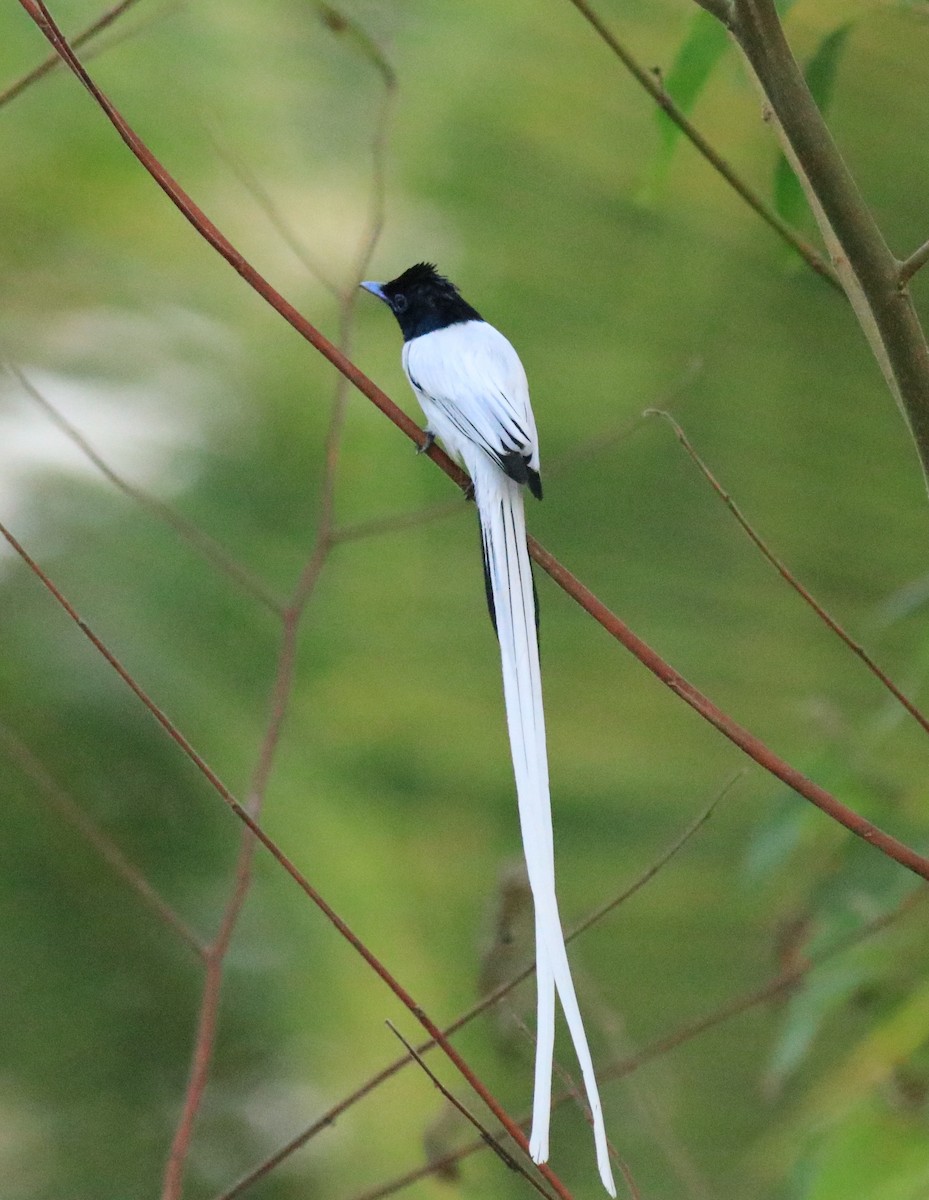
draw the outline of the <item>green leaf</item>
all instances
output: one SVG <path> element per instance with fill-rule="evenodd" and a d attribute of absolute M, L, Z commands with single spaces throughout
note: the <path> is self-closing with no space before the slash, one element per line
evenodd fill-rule
<path fill-rule="evenodd" d="M 849 1047 L 844 1061 L 819 1082 L 812 1101 L 818 1113 L 832 1112 L 839 1115 L 886 1083 L 900 1066 L 929 1044 L 929 984 L 925 984 L 910 993 L 888 1014 L 870 1028 L 866 1035 Z"/>
<path fill-rule="evenodd" d="M 693 18 L 688 34 L 680 48 L 671 69 L 664 77 L 663 84 L 667 93 L 684 113 L 690 113 L 715 66 L 727 48 L 728 34 L 724 26 L 706 10 L 699 9 Z M 659 126 L 661 141 L 653 166 L 650 183 L 651 188 L 660 187 L 666 177 L 676 147 L 682 135 L 679 128 L 664 111 L 656 107 L 655 112 Z"/>
<path fill-rule="evenodd" d="M 929 1188 L 929 1159 L 926 1154 L 924 1122 L 907 1115 L 890 1111 L 876 1101 L 868 1101 L 827 1132 L 818 1144 L 808 1186 L 804 1193 L 805 1200 L 892 1200 L 922 1200 Z"/>
<path fill-rule="evenodd" d="M 822 113 L 826 113 L 832 101 L 840 58 L 853 22 L 847 22 L 825 36 L 807 63 L 804 74 L 812 95 Z M 774 203 L 778 214 L 791 224 L 799 224 L 807 212 L 807 205 L 802 187 L 782 153 L 776 164 L 774 178 Z"/>
<path fill-rule="evenodd" d="M 842 1007 L 861 985 L 867 974 L 867 964 L 853 959 L 849 961 L 830 961 L 811 974 L 802 986 L 790 997 L 783 1029 L 770 1061 L 766 1075 L 766 1082 L 769 1088 L 779 1089 L 802 1064 L 808 1055 L 819 1032 L 827 1018 Z"/>

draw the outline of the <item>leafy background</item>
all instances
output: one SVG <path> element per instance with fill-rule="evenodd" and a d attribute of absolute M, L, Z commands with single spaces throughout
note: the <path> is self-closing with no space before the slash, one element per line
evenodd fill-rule
<path fill-rule="evenodd" d="M 669 406 L 771 545 L 913 696 L 926 690 L 926 498 L 908 436 L 844 302 L 794 258 L 664 121 L 568 2 L 364 0 L 342 7 L 382 48 L 398 77 L 387 141 L 386 224 L 370 273 L 386 278 L 417 258 L 434 258 L 518 348 L 528 371 L 542 438 L 547 500 L 530 511 L 531 530 L 677 668 L 797 766 L 914 845 L 925 846 L 925 737 L 759 557 L 659 420 L 635 421 L 646 406 Z M 314 540 L 334 374 L 192 232 L 138 168 L 75 81 L 58 71 L 0 110 L 1 348 L 122 474 L 173 504 L 279 594 L 288 592 Z M 333 548 L 299 638 L 298 677 L 266 803 L 266 827 L 437 1020 L 448 1020 L 473 1000 L 501 868 L 520 853 L 494 643 L 486 620 L 472 511 L 457 502 L 440 518 Z M 184 1089 L 201 985 L 200 965 L 44 800 L 40 777 L 6 754 L 0 844 L 0 992 L 5 1033 L 0 1084 L 0 1177 L 9 1200 L 155 1196 Z M 608 1125 L 644 1196 L 909 1199 L 929 1188 L 926 1117 L 927 955 L 916 917 L 814 971 L 789 1000 L 751 1010 L 605 1090 Z M 98 42 L 91 69 L 143 137 L 237 245 L 327 333 L 339 323 L 334 298 L 290 248 L 240 174 L 254 177 L 326 276 L 346 287 L 370 222 L 371 147 L 384 87 L 365 50 L 310 3 L 144 2 Z M 572 951 L 601 1062 L 633 1050 L 893 906 L 915 883 L 752 767 L 725 796 L 709 824 L 643 892 L 583 937 Z M 279 631 L 275 618 L 134 500 L 112 489 L 10 376 L 0 390 L 2 517 L 238 795 L 246 790 L 266 720 Z M 402 1009 L 262 854 L 226 967 L 215 1067 L 188 1170 L 186 1196 L 213 1196 L 398 1052 L 385 1017 L 416 1035 Z M 239 835 L 234 820 L 32 578 L 8 556 L 0 558 L 2 729 L 113 839 L 190 924 L 208 934 L 221 916 Z M 541 577 L 544 667 L 562 907 L 570 922 L 648 866 L 742 764 L 739 755 Z M 890 244 L 902 255 L 926 239 L 926 6 L 797 0 L 787 30 Z M 703 15 L 679 0 L 603 2 L 601 13 L 667 82 L 737 169 L 812 236 L 735 51 L 706 37 Z M 421 1072 L 408 1070 L 250 1191 L 257 1197 L 351 1197 L 416 1164 L 440 1100 Z M 338 525 L 430 510 L 454 498 L 449 484 L 360 396 L 350 398 L 334 498 Z M 514 1111 L 529 1103 L 531 1049 L 483 1020 L 461 1035 L 461 1047 Z M 353 334 L 356 361 L 413 412 L 400 370 L 397 328 L 378 305 L 360 303 Z M 589 1137 L 577 1112 L 554 1120 L 553 1163 L 579 1195 L 597 1194 Z M 45 54 L 44 41 L 12 3 L 0 13 L 1 77 L 12 80 Z M 463 1165 L 462 1194 L 513 1194 L 524 1185 L 487 1154 Z M 78 0 L 52 8 L 65 30 L 80 29 L 97 11 Z M 417 1193 L 440 1197 L 450 1185 L 431 1179 Z M 912 285 L 925 312 L 929 274 Z"/>

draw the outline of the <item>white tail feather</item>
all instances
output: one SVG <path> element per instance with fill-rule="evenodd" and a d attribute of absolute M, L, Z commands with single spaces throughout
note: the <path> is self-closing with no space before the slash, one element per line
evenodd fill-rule
<path fill-rule="evenodd" d="M 593 1121 L 598 1166 L 603 1186 L 616 1197 L 598 1088 L 566 952 L 556 898 L 551 810 L 534 595 L 526 538 L 522 489 L 483 455 L 468 455 L 475 491 L 495 611 L 502 666 L 505 704 L 526 862 L 535 910 L 537 983 L 537 1037 L 534 1097 L 530 1152 L 534 1162 L 546 1162 L 548 1155 L 556 989 L 564 1012 L 581 1070 Z"/>

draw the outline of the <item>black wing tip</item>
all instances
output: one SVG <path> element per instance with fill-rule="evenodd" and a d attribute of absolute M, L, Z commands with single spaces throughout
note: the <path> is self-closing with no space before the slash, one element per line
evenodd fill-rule
<path fill-rule="evenodd" d="M 519 451 L 510 451 L 499 456 L 499 464 L 507 476 L 521 485 L 528 485 L 529 490 L 536 499 L 542 500 L 542 486 L 540 473 L 529 465 L 526 457 Z"/>

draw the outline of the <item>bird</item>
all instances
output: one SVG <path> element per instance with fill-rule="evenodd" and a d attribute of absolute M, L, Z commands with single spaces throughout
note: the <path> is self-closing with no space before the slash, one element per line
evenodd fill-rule
<path fill-rule="evenodd" d="M 361 286 L 391 309 L 403 334 L 402 367 L 427 420 L 421 452 L 438 439 L 469 474 L 479 518 L 487 602 L 500 650 L 505 706 L 524 852 L 534 905 L 537 979 L 537 1031 L 530 1155 L 537 1164 L 548 1160 L 556 995 L 560 1000 L 581 1070 L 592 1118 L 599 1175 L 609 1195 L 616 1196 L 602 1109 L 594 1068 L 567 956 L 556 895 L 552 820 L 539 653 L 537 600 L 528 551 L 523 498 L 526 487 L 537 500 L 542 498 L 538 436 L 525 370 L 511 342 L 479 314 L 433 263 L 419 262 L 388 282 L 362 281 Z"/>

